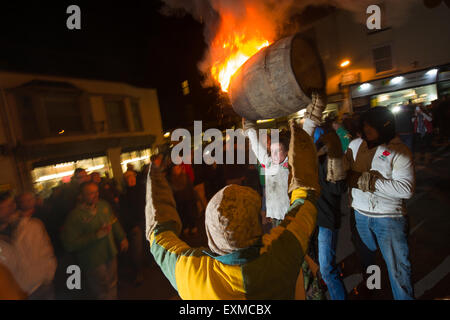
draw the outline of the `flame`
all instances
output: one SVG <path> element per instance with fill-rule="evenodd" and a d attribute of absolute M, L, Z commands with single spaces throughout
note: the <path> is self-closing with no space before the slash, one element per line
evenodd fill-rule
<path fill-rule="evenodd" d="M 241 19 L 232 12 L 221 12 L 221 23 L 215 36 L 209 47 L 210 67 L 210 71 L 212 78 L 220 84 L 222 91 L 228 92 L 231 78 L 242 65 L 251 57 L 263 48 L 269 46 L 274 37 L 271 26 L 269 29 L 267 19 L 263 19 L 257 10 L 252 7 L 246 7 L 246 19 Z"/>
<path fill-rule="evenodd" d="M 250 38 L 243 34 L 235 34 L 232 38 L 222 43 L 218 43 L 212 44 L 216 47 L 216 51 L 221 47 L 223 52 L 218 57 L 211 69 L 211 73 L 214 79 L 219 82 L 222 91 L 227 92 L 229 87 L 231 78 L 234 74 L 247 60 L 261 49 L 270 45 L 268 40 L 257 37 L 250 37 Z"/>

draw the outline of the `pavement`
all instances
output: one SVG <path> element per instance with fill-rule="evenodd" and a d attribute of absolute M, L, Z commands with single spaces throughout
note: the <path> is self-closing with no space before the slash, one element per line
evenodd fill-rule
<path fill-rule="evenodd" d="M 425 300 L 431 300 L 450 299 L 450 168 L 450 148 L 446 146 L 439 146 L 433 154 L 432 161 L 430 165 L 416 164 L 416 188 L 415 195 L 407 203 L 407 207 L 410 226 L 409 248 L 412 267 L 412 281 L 414 285 L 416 299 Z M 381 270 L 381 289 L 368 290 L 363 280 L 361 268 L 353 245 L 350 239 L 349 209 L 344 206 L 342 224 L 339 235 L 337 251 L 337 262 L 342 268 L 343 279 L 348 293 L 348 300 L 393 300 L 385 264 L 380 254 L 377 255 L 377 262 Z M 134 286 L 130 277 L 130 270 L 124 257 L 119 262 L 119 299 L 157 299 L 161 300 L 180 299 L 149 253 L 147 253 L 144 283 L 138 287 Z M 197 235 L 183 238 L 190 246 L 207 246 L 205 231 L 203 226 Z"/>

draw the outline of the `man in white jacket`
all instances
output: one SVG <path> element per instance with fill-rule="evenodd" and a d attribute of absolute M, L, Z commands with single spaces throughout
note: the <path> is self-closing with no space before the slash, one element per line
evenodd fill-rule
<path fill-rule="evenodd" d="M 16 210 L 16 205 L 12 196 L 8 193 L 2 193 L 0 196 L 0 261 L 8 268 L 23 291 L 27 294 L 29 299 L 53 299 L 54 295 L 51 284 L 53 280 L 57 265 L 57 263 L 49 237 L 42 222 L 38 219 L 29 217 L 22 217 Z"/>
<path fill-rule="evenodd" d="M 415 179 L 412 157 L 410 150 L 395 134 L 395 117 L 386 107 L 374 107 L 361 116 L 362 138 L 357 138 L 350 143 L 346 156 L 350 166 L 348 181 L 351 192 L 351 205 L 354 210 L 357 231 L 361 239 L 369 251 L 361 254 L 365 258 L 364 267 L 375 264 L 374 256 L 378 244 L 387 266 L 391 285 L 394 298 L 404 300 L 414 299 L 413 288 L 411 282 L 411 265 L 409 259 L 409 250 L 407 242 L 408 231 L 405 201 L 413 196 Z"/>

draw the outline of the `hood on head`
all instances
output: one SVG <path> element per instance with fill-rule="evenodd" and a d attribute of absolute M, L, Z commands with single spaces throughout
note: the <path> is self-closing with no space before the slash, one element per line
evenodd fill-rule
<path fill-rule="evenodd" d="M 248 187 L 236 185 L 228 185 L 215 194 L 208 204 L 206 209 L 205 218 L 205 224 L 209 248 L 215 253 L 221 255 L 228 254 L 238 249 L 246 248 L 255 244 L 262 237 L 262 230 L 259 218 L 261 207 L 261 197 L 256 191 Z"/>

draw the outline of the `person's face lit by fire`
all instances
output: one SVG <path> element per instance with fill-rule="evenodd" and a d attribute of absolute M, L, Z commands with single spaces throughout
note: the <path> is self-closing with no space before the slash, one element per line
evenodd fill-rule
<path fill-rule="evenodd" d="M 286 158 L 287 156 L 287 152 L 281 143 L 272 143 L 271 146 L 271 157 L 274 164 L 279 164 L 283 162 Z"/>
<path fill-rule="evenodd" d="M 0 223 L 2 223 L 7 222 L 9 218 L 16 210 L 16 204 L 13 198 L 14 197 L 9 197 L 0 202 Z"/>
<path fill-rule="evenodd" d="M 85 205 L 89 206 L 93 206 L 97 204 L 99 197 L 98 186 L 95 184 L 91 184 L 91 183 L 83 187 L 82 194 L 82 201 Z"/>
<path fill-rule="evenodd" d="M 90 178 L 87 174 L 85 170 L 84 170 L 77 172 L 74 177 L 74 181 L 79 185 L 80 185 L 85 182 L 87 182 L 91 179 Z"/>
<path fill-rule="evenodd" d="M 365 122 L 364 121 L 363 130 L 367 140 L 370 142 L 376 141 L 379 138 L 379 134 L 377 130 Z"/>
<path fill-rule="evenodd" d="M 92 182 L 97 183 L 95 184 L 99 184 L 101 181 L 101 177 L 99 173 L 98 172 L 94 172 L 92 173 L 91 173 L 90 177 Z"/>
<path fill-rule="evenodd" d="M 25 211 L 31 210 L 35 208 L 36 204 L 36 198 L 34 194 L 30 192 L 27 192 L 20 196 L 18 200 L 18 205 L 20 210 Z"/>

